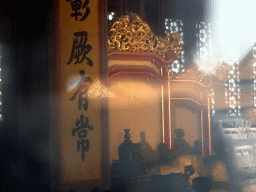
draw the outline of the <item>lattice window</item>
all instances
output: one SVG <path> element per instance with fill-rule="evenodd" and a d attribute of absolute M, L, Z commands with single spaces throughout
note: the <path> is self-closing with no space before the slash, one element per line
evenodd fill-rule
<path fill-rule="evenodd" d="M 253 101 L 254 114 L 256 114 L 256 43 L 253 47 L 252 51 L 253 61 L 253 67 L 252 65 L 253 69 L 253 78 L 252 76 L 253 80 L 253 82 L 254 92 L 253 90 L 254 94 Z"/>
<path fill-rule="evenodd" d="M 225 83 L 225 93 L 226 103 L 227 103 L 229 107 L 229 111 L 228 111 L 230 116 L 237 116 L 241 115 L 241 113 L 240 108 L 241 110 L 240 101 L 240 79 L 239 75 L 238 66 L 237 62 L 233 63 L 232 62 L 228 64 L 231 66 L 231 70 L 229 72 L 228 79 Z"/>
<path fill-rule="evenodd" d="M 231 51 L 230 48 L 226 47 L 223 54 L 224 60 L 227 62 L 231 69 L 230 70 L 228 76 L 228 80 L 225 81 L 225 99 L 227 104 L 229 108 L 228 110 L 228 114 L 231 116 L 239 116 L 241 115 L 240 94 L 240 73 L 238 69 L 238 64 L 239 66 L 238 59 L 238 49 L 235 45 L 231 48 L 233 49 Z"/>
<path fill-rule="evenodd" d="M 196 63 L 197 65 L 205 68 L 206 69 L 210 66 L 200 66 L 202 65 L 206 65 L 207 63 L 207 62 L 205 63 L 203 62 L 209 59 L 210 59 L 211 54 L 212 50 L 211 44 L 211 24 L 209 23 L 204 22 L 200 22 L 196 24 L 196 30 L 197 43 L 196 41 L 197 50 L 196 55 L 197 55 L 196 59 Z"/>
<path fill-rule="evenodd" d="M 228 114 L 231 116 L 239 116 L 241 115 L 240 94 L 241 90 L 240 89 L 240 73 L 238 69 L 239 68 L 238 57 L 238 50 L 239 50 L 237 45 L 231 42 L 228 46 L 224 47 L 223 54 L 223 58 L 225 62 L 227 62 L 230 67 L 230 70 L 228 76 L 228 80 L 225 81 L 225 99 L 229 109 L 228 110 Z"/>
<path fill-rule="evenodd" d="M 184 46 L 184 36 L 183 29 L 184 24 L 182 20 L 167 19 L 166 17 L 165 22 L 165 33 L 169 32 L 172 33 L 179 33 L 181 37 L 181 42 Z M 176 60 L 172 63 L 171 67 L 173 72 L 176 73 L 183 72 L 185 71 L 184 66 L 184 49 L 178 56 L 178 60 Z"/>
<path fill-rule="evenodd" d="M 211 66 L 208 66 L 210 57 L 211 57 L 212 48 L 211 47 L 211 24 L 209 23 L 204 22 L 200 22 L 196 24 L 196 35 L 197 39 L 196 44 L 197 48 L 196 57 L 196 64 L 203 70 L 207 73 Z M 215 94 L 213 89 L 211 89 L 212 96 L 211 99 L 211 114 L 213 117 L 216 113 L 214 96 Z"/>

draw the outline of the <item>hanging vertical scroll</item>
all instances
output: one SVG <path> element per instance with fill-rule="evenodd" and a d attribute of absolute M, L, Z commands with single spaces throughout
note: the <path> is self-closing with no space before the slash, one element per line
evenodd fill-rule
<path fill-rule="evenodd" d="M 105 133 L 103 129 L 104 124 L 102 119 L 102 96 L 101 94 L 103 73 L 105 52 L 104 26 L 102 27 L 105 5 L 105 1 L 79 0 L 60 0 L 58 6 L 58 17 L 59 21 L 58 28 L 58 35 L 59 41 L 57 46 L 58 58 L 57 57 L 59 79 L 60 101 L 59 138 L 60 159 L 59 157 L 60 169 L 60 181 L 61 185 L 71 185 L 76 186 L 72 189 L 77 189 L 77 183 L 83 183 L 83 188 L 90 184 L 96 188 L 100 185 L 104 185 L 102 181 L 106 176 L 104 165 L 105 157 L 104 145 Z"/>

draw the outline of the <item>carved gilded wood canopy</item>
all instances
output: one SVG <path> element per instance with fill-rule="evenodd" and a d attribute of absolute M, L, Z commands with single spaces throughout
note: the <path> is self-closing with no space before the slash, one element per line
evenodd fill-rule
<path fill-rule="evenodd" d="M 166 33 L 166 37 L 161 37 L 154 35 L 151 29 L 148 24 L 141 19 L 138 15 L 130 13 L 130 14 L 122 16 L 115 21 L 111 26 L 109 30 L 109 35 L 108 44 L 110 52 L 122 51 L 133 52 L 145 52 L 150 53 L 157 54 L 163 58 L 166 59 L 166 54 L 170 49 L 178 53 L 182 51 L 182 45 L 180 39 L 180 35 L 177 33 Z"/>

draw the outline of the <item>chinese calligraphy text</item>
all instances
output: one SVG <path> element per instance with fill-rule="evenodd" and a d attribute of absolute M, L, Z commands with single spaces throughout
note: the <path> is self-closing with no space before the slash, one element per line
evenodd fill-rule
<path fill-rule="evenodd" d="M 67 2 L 71 2 L 71 7 L 73 12 L 74 10 L 74 13 L 71 13 L 70 16 L 75 18 L 76 22 L 77 21 L 79 16 L 80 17 L 82 18 L 78 21 L 83 21 L 87 18 L 90 13 L 90 9 L 91 8 L 87 7 L 89 3 L 89 0 L 85 0 L 83 4 L 82 0 L 66 0 Z M 84 12 L 84 14 L 81 13 Z"/>
<path fill-rule="evenodd" d="M 77 119 L 76 123 L 76 127 L 73 127 L 71 134 L 74 137 L 77 132 L 78 138 L 80 140 L 77 140 L 77 151 L 80 152 L 81 150 L 81 158 L 83 162 L 85 159 L 85 152 L 89 151 L 89 141 L 86 137 L 88 133 L 88 131 L 92 131 L 94 128 L 93 126 L 89 124 L 89 121 L 87 117 L 84 117 L 83 113 L 81 116 L 80 114 L 80 119 Z"/>
<path fill-rule="evenodd" d="M 74 64 L 79 64 L 86 60 L 88 65 L 91 67 L 93 67 L 93 62 L 89 57 L 88 59 L 87 55 L 92 49 L 91 45 L 87 45 L 87 41 L 88 39 L 87 35 L 88 35 L 86 31 L 82 31 L 78 32 L 75 32 L 74 35 L 75 37 L 73 41 L 73 44 L 71 53 L 70 58 L 67 64 L 71 64 L 73 60 L 76 60 Z"/>

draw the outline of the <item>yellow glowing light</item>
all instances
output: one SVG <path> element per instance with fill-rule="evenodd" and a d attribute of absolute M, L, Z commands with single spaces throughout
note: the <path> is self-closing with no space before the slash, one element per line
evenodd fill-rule
<path fill-rule="evenodd" d="M 90 87 L 87 93 L 86 93 L 88 97 L 92 98 L 99 97 L 114 97 L 115 95 L 108 90 L 99 80 L 98 80 L 94 82 Z"/>

